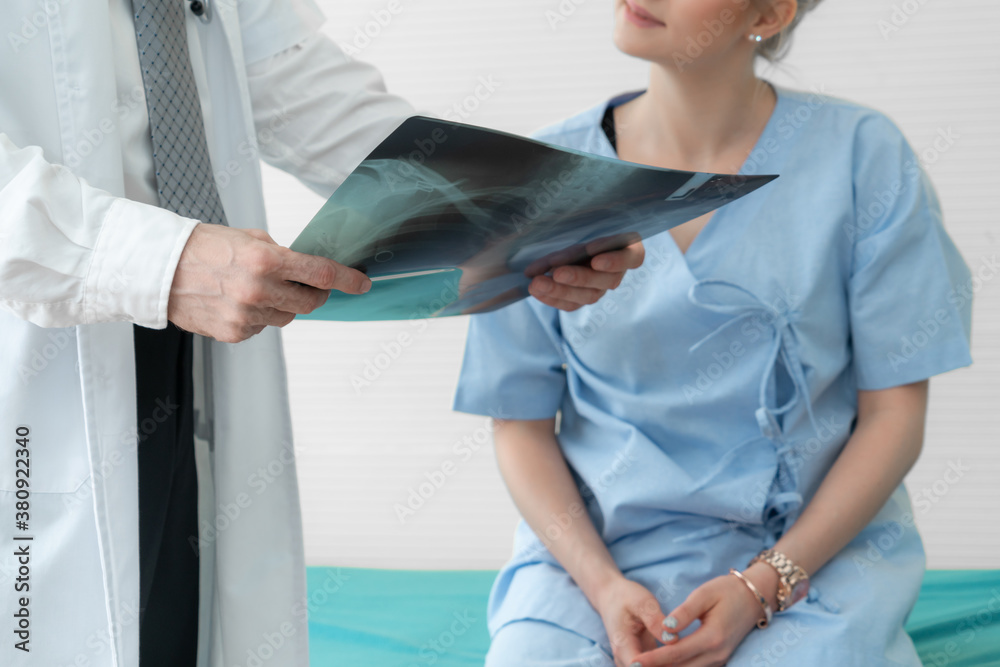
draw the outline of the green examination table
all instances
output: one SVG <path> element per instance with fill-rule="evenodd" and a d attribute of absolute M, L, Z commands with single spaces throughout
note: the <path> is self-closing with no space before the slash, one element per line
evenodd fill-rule
<path fill-rule="evenodd" d="M 308 594 L 311 667 L 330 667 L 372 665 L 380 667 L 482 667 L 489 640 L 485 616 L 487 598 L 496 571 L 421 571 L 312 567 L 308 569 Z M 918 649 L 924 665 L 936 667 L 974 667 L 1000 666 L 1000 570 L 938 570 L 926 572 L 919 599 L 906 627 Z"/>

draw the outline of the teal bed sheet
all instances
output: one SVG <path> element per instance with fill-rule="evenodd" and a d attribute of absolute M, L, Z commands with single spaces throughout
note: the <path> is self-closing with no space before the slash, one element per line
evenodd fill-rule
<path fill-rule="evenodd" d="M 485 616 L 486 600 L 496 571 L 418 571 L 312 567 L 308 569 L 308 596 L 311 667 L 330 667 L 372 665 L 383 667 L 481 667 L 489 642 Z M 977 667 L 1000 666 L 1000 570 L 935 570 L 926 573 L 920 597 L 906 627 L 915 642 L 925 665 L 936 667 Z"/>

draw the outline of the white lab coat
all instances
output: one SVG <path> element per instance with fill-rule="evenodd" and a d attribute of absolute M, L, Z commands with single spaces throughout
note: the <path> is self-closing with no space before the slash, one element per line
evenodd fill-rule
<path fill-rule="evenodd" d="M 158 329 L 166 325 L 166 302 L 174 269 L 195 222 L 123 197 L 123 168 L 107 0 L 3 0 L 0 17 L 0 379 L 0 665 L 135 667 L 138 661 L 138 605 L 139 591 L 135 387 L 131 321 Z M 280 331 L 270 329 L 239 345 L 213 344 L 214 451 L 201 443 L 198 450 L 202 602 L 199 667 L 308 666 L 304 557 Z M 413 110 L 385 92 L 373 69 L 350 60 L 316 32 L 322 18 L 308 0 L 216 0 L 208 25 L 189 15 L 188 28 L 194 71 L 203 105 L 212 160 L 228 220 L 235 227 L 266 228 L 258 157 L 287 169 L 322 194 L 329 194 L 365 153 Z M 16 437 L 21 426 L 30 429 L 30 506 L 27 531 L 17 529 Z M 30 653 L 14 648 L 22 602 L 29 613 Z"/>

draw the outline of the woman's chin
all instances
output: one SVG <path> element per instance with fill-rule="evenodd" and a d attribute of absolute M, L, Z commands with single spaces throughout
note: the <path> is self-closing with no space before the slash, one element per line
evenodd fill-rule
<path fill-rule="evenodd" d="M 616 48 L 626 55 L 647 61 L 656 62 L 670 59 L 670 54 L 663 44 L 661 40 L 655 40 L 636 35 L 630 29 L 616 26 L 613 38 L 613 42 Z"/>

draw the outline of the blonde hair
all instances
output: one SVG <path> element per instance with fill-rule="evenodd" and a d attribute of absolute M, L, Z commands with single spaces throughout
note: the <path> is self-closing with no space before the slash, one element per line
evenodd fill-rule
<path fill-rule="evenodd" d="M 791 35 L 793 31 L 805 15 L 817 6 L 822 0 L 797 0 L 797 9 L 795 17 L 786 27 L 776 34 L 757 45 L 756 54 L 771 62 L 776 62 L 786 55 L 791 45 Z M 757 0 L 759 5 L 770 0 Z"/>

